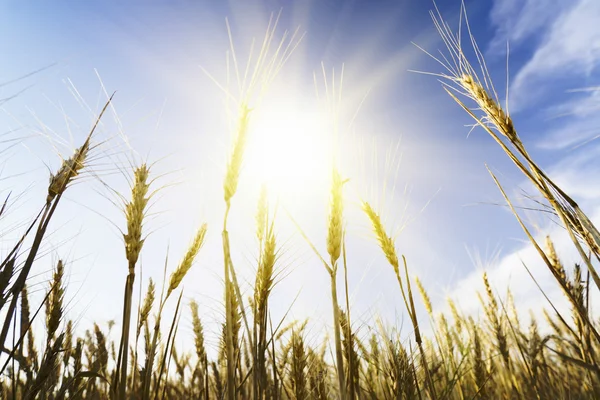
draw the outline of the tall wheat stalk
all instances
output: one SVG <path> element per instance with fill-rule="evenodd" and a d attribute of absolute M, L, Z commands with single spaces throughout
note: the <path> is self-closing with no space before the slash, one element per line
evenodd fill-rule
<path fill-rule="evenodd" d="M 125 400 L 126 395 L 130 328 L 131 311 L 133 295 L 133 288 L 135 277 L 135 268 L 145 240 L 142 236 L 142 228 L 147 206 L 149 199 L 148 193 L 150 183 L 148 182 L 149 174 L 149 169 L 145 163 L 134 170 L 134 183 L 132 189 L 131 200 L 125 204 L 125 212 L 127 224 L 127 233 L 123 235 L 125 244 L 125 248 L 126 258 L 128 262 L 128 273 L 126 281 L 124 296 L 124 303 L 121 338 L 119 349 L 114 387 L 117 391 L 119 399 Z"/>
<path fill-rule="evenodd" d="M 343 194 L 342 192 L 344 183 L 337 169 L 335 167 L 332 172 L 332 177 L 330 201 L 329 219 L 327 241 L 327 250 L 330 257 L 330 264 L 328 268 L 331 284 L 331 291 L 333 314 L 333 321 L 335 345 L 336 363 L 338 374 L 338 381 L 341 399 L 346 399 L 346 382 L 343 359 L 343 353 L 340 329 L 340 323 L 341 319 L 337 291 L 337 277 L 338 261 L 341 255 L 342 247 L 342 242 L 344 234 L 343 221 Z"/>
<path fill-rule="evenodd" d="M 242 103 L 239 120 L 237 134 L 229 161 L 227 167 L 227 171 L 224 183 L 224 198 L 226 205 L 226 209 L 224 217 L 222 234 L 224 261 L 225 294 L 226 334 L 227 374 L 227 395 L 229 400 L 235 400 L 236 381 L 235 374 L 236 369 L 233 338 L 233 314 L 234 310 L 231 309 L 232 297 L 236 295 L 231 290 L 232 286 L 230 277 L 231 271 L 231 254 L 230 249 L 229 234 L 227 230 L 227 221 L 231 205 L 231 199 L 237 190 L 238 182 L 242 164 L 247 138 L 249 111 L 248 106 Z"/>
<path fill-rule="evenodd" d="M 253 306 L 254 321 L 253 326 L 253 362 L 252 366 L 253 380 L 253 396 L 257 399 L 263 399 L 266 393 L 268 383 L 266 357 L 268 342 L 267 342 L 269 306 L 269 297 L 274 285 L 274 270 L 278 255 L 274 225 L 275 215 L 271 219 L 266 194 L 266 187 L 262 187 L 256 219 L 257 223 L 257 238 L 259 242 L 259 258 L 254 291 Z"/>

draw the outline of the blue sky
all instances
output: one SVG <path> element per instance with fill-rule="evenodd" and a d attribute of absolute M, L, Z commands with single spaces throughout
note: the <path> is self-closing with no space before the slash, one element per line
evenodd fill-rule
<path fill-rule="evenodd" d="M 464 310 L 476 310 L 475 290 L 484 265 L 502 292 L 510 282 L 522 304 L 535 308 L 542 304 L 518 259 L 537 265 L 514 218 L 501 205 L 501 197 L 484 167 L 487 162 L 517 199 L 526 184 L 491 139 L 478 129 L 467 138 L 471 121 L 444 92 L 435 77 L 409 71 L 441 72 L 443 68 L 410 42 L 435 53 L 443 48 L 428 14 L 433 4 L 426 1 L 272 1 L 76 2 L 5 2 L 0 5 L 0 81 L 8 82 L 45 66 L 44 71 L 0 88 L 4 97 L 27 89 L 3 106 L 0 131 L 20 129 L 6 137 L 19 138 L 18 145 L 2 153 L 2 193 L 23 193 L 22 202 L 2 224 L 3 235 L 18 236 L 11 223 L 26 220 L 41 203 L 50 171 L 81 142 L 107 92 L 117 91 L 113 107 L 98 137 L 101 145 L 92 172 L 70 189 L 54 226 L 45 257 L 36 264 L 31 286 L 42 289 L 55 259 L 66 259 L 69 273 L 69 317 L 80 322 L 80 329 L 90 328 L 92 321 L 118 320 L 126 269 L 120 231 L 125 219 L 99 178 L 127 197 L 127 164 L 132 160 L 158 161 L 154 168 L 160 189 L 146 227 L 149 234 L 142 256 L 144 286 L 149 276 L 160 281 L 167 248 L 172 271 L 196 228 L 203 220 L 209 223 L 209 239 L 184 284 L 186 301 L 194 297 L 214 335 L 221 317 L 220 221 L 223 210 L 221 186 L 229 140 L 223 95 L 199 66 L 224 82 L 225 52 L 230 48 L 224 18 L 228 17 L 239 58 L 247 54 L 251 38 L 264 35 L 269 14 L 283 8 L 278 33 L 298 27 L 307 33 L 267 95 L 265 114 L 275 105 L 314 103 L 313 71 L 322 85 L 321 63 L 339 73 L 344 63 L 344 115 L 350 115 L 369 92 L 352 129 L 345 133 L 343 171 L 351 179 L 348 188 L 349 280 L 357 321 L 367 322 L 379 313 L 391 321 L 403 318 L 398 288 L 358 208 L 359 199 L 377 200 L 388 227 L 397 234 L 398 251 L 407 255 L 412 274 L 420 277 L 440 310 L 447 295 L 457 297 Z M 593 0 L 548 3 L 542 0 L 496 0 L 488 3 L 467 1 L 469 20 L 502 99 L 509 88 L 509 109 L 526 146 L 557 181 L 562 184 L 597 222 L 600 212 L 598 181 L 598 96 L 600 53 L 600 6 Z M 312 317 L 316 331 L 330 319 L 327 275 L 282 211 L 278 230 L 285 250 L 281 267 L 286 277 L 274 291 L 274 313 L 281 316 L 298 295 L 291 311 L 294 318 Z M 236 268 L 250 281 L 256 249 L 252 223 L 260 182 L 242 174 L 239 196 L 234 200 L 231 226 Z M 301 180 L 287 205 L 320 250 L 325 251 L 327 188 L 328 171 Z M 370 169 L 372 151 L 381 165 L 387 150 L 397 148 L 398 175 Z M 566 258 L 575 259 L 562 234 L 539 215 L 531 215 L 542 233 L 551 231 Z M 441 12 L 452 26 L 457 28 L 460 1 L 438 1 Z M 395 196 L 383 196 L 384 182 L 396 185 Z M 352 152 L 359 149 L 368 155 L 366 162 Z M 191 333 L 186 315 L 182 337 Z M 507 83 L 506 43 L 510 44 Z"/>

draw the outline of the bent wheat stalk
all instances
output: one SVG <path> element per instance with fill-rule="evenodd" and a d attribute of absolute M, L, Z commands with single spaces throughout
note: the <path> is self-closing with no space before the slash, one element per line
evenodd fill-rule
<path fill-rule="evenodd" d="M 600 276 L 592 262 L 592 258 L 587 253 L 593 254 L 596 260 L 600 262 L 600 233 L 584 212 L 580 208 L 577 203 L 547 176 L 527 151 L 519 136 L 508 111 L 502 107 L 490 76 L 483 56 L 470 30 L 466 13 L 463 6 L 462 12 L 467 23 L 470 41 L 483 77 L 480 78 L 462 48 L 461 35 L 452 32 L 439 13 L 431 13 L 433 21 L 449 52 L 451 63 L 445 56 L 443 61 L 437 60 L 446 69 L 447 73 L 438 74 L 445 80 L 444 89 L 499 145 L 507 155 L 547 201 L 562 223 L 579 254 L 584 261 L 596 286 L 600 291 Z M 477 108 L 468 107 L 455 93 L 459 93 L 475 102 Z M 583 248 L 582 243 L 587 247 L 587 251 Z"/>
<path fill-rule="evenodd" d="M 82 146 L 78 148 L 70 159 L 64 161 L 57 174 L 51 176 L 46 202 L 42 216 L 39 220 L 39 224 L 27 257 L 17 278 L 11 289 L 12 298 L 0 334 L 0 348 L 4 348 L 6 340 L 16 308 L 19 295 L 23 289 L 51 219 L 55 212 L 62 196 L 70 183 L 81 173 L 84 168 L 89 153 L 92 137 L 101 119 L 112 100 L 114 92 L 104 106 L 96 119 L 94 124 Z"/>

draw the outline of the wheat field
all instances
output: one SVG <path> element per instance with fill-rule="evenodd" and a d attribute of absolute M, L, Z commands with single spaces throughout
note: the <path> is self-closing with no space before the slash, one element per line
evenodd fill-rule
<path fill-rule="evenodd" d="M 221 188 L 224 213 L 221 226 L 199 225 L 173 267 L 172 261 L 163 275 L 141 280 L 140 269 L 151 205 L 159 191 L 152 161 L 133 161 L 129 169 L 131 192 L 120 194 L 123 213 L 121 221 L 123 244 L 123 304 L 117 332 L 111 333 L 111 327 L 94 323 L 79 336 L 65 304 L 66 274 L 63 259 L 56 262 L 40 303 L 30 302 L 30 273 L 45 245 L 56 211 L 64 206 L 63 196 L 85 173 L 96 157 L 97 129 L 114 99 L 109 95 L 83 143 L 50 176 L 45 199 L 39 199 L 39 210 L 21 230 L 18 241 L 3 245 L 10 250 L 1 255 L 0 274 L 0 352 L 0 399 L 348 399 L 600 399 L 600 325 L 591 312 L 590 295 L 599 289 L 600 233 L 575 201 L 550 178 L 528 152 L 508 111 L 501 104 L 473 36 L 465 39 L 450 29 L 438 13 L 432 13 L 434 24 L 446 47 L 447 57 L 439 58 L 441 70 L 435 72 L 446 92 L 500 148 L 543 199 L 543 208 L 561 223 L 581 258 L 577 265 L 563 265 L 550 237 L 540 243 L 492 170 L 489 175 L 570 306 L 567 314 L 549 302 L 544 315 L 529 316 L 514 302 L 509 287 L 507 297 L 499 296 L 485 272 L 481 278 L 485 288 L 478 298 L 483 314 L 479 317 L 462 312 L 450 298 L 446 312 L 434 309 L 428 294 L 387 226 L 382 211 L 365 196 L 359 207 L 396 283 L 403 303 L 394 306 L 407 318 L 402 328 L 374 320 L 368 338 L 358 328 L 349 298 L 346 235 L 348 227 L 345 186 L 349 178 L 334 156 L 329 170 L 320 171 L 329 178 L 329 203 L 322 206 L 327 213 L 325 243 L 313 243 L 301 224 L 271 201 L 265 185 L 256 204 L 255 226 L 249 227 L 258 245 L 251 293 L 245 292 L 232 258 L 234 244 L 229 231 L 239 183 L 244 180 L 244 162 L 256 110 L 261 107 L 261 99 L 302 38 L 298 32 L 277 36 L 276 23 L 270 24 L 251 64 L 235 72 L 245 77 L 240 94 L 233 99 L 235 133 L 230 144 Z M 327 305 L 334 324 L 318 344 L 308 338 L 310 320 L 272 319 L 270 302 L 273 289 L 277 285 L 284 246 L 277 233 L 280 220 L 289 218 L 328 278 L 331 303 Z M 219 342 L 213 352 L 205 336 L 205 319 L 196 300 L 185 302 L 183 292 L 187 273 L 203 255 L 207 234 L 220 236 L 223 291 Z M 193 346 L 181 349 L 175 342 L 183 318 L 191 321 Z M 326 95 L 335 108 L 337 94 L 333 84 Z M 9 195 L 0 206 L 0 217 L 8 211 Z M 470 53 L 463 48 L 463 40 L 471 45 Z M 426 317 L 416 311 L 420 306 L 426 310 Z M 45 329 L 33 329 L 35 320 Z"/>

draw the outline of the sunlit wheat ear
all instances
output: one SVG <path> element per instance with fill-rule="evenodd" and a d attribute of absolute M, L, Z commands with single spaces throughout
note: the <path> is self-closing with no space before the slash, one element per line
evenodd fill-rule
<path fill-rule="evenodd" d="M 230 308 L 231 312 L 231 317 L 233 333 L 233 343 L 236 350 L 236 355 L 239 348 L 239 334 L 241 327 L 241 320 L 242 318 L 240 310 L 240 304 L 238 300 L 238 296 L 233 295 L 229 296 L 231 304 Z M 230 285 L 229 289 L 233 294 L 234 288 L 233 287 L 234 283 L 230 281 Z"/>
<path fill-rule="evenodd" d="M 445 339 L 446 343 L 448 349 L 452 348 L 453 340 L 451 333 L 449 324 L 445 314 L 443 312 L 440 316 L 439 321 L 439 330 L 442 334 Z"/>
<path fill-rule="evenodd" d="M 455 302 L 451 299 L 447 299 L 447 303 L 450 308 L 452 316 L 454 320 L 454 323 L 458 333 L 460 334 L 462 332 L 463 324 L 464 321 L 459 312 Z"/>
<path fill-rule="evenodd" d="M 134 172 L 134 182 L 131 195 L 131 200 L 125 204 L 125 212 L 127 223 L 127 233 L 123 235 L 125 243 L 126 257 L 129 263 L 130 274 L 135 266 L 139 257 L 144 241 L 142 237 L 142 227 L 146 209 L 149 199 L 148 193 L 149 189 L 149 169 L 145 164 L 141 164 Z"/>
<path fill-rule="evenodd" d="M 73 155 L 68 159 L 63 161 L 61 166 L 56 174 L 51 174 L 46 203 L 49 204 L 53 201 L 55 197 L 62 193 L 67 187 L 81 172 L 83 170 L 85 161 L 89 151 L 90 142 L 86 141 L 81 147 L 77 149 Z"/>
<path fill-rule="evenodd" d="M 555 276 L 559 279 L 560 283 L 564 284 L 568 283 L 566 272 L 563 265 L 560 260 L 557 254 L 553 243 L 549 236 L 546 236 L 546 246 L 547 252 L 546 250 L 548 260 L 552 268 L 555 272 Z"/>
<path fill-rule="evenodd" d="M 488 122 L 491 122 L 497 130 L 514 144 L 521 144 L 520 140 L 515 129 L 511 118 L 504 110 L 490 95 L 482 85 L 471 75 L 464 74 L 455 80 L 465 89 L 468 96 L 476 102 L 482 111 L 486 114 Z"/>
<path fill-rule="evenodd" d="M 62 260 L 59 260 L 55 272 L 54 272 L 49 295 L 46 302 L 46 322 L 47 338 L 48 344 L 53 338 L 57 331 L 63 315 L 63 303 L 64 293 L 63 282 L 64 268 Z"/>
<path fill-rule="evenodd" d="M 140 315 L 138 325 L 136 331 L 136 337 L 140 337 L 139 336 L 141 332 L 141 329 L 148 319 L 149 315 L 154 303 L 155 299 L 155 285 L 152 279 L 150 279 L 147 291 L 145 296 L 143 302 L 142 306 L 140 310 Z"/>
<path fill-rule="evenodd" d="M 508 339 L 504 326 L 504 315 L 499 315 L 498 308 L 498 304 L 488 279 L 487 273 L 483 273 L 483 280 L 488 300 L 488 304 L 484 305 L 485 311 L 488 321 L 491 326 L 493 336 L 494 335 L 497 342 L 498 349 L 507 368 L 510 367 L 510 359 Z"/>
<path fill-rule="evenodd" d="M 25 337 L 30 329 L 29 325 L 30 323 L 30 310 L 28 294 L 27 286 L 24 286 L 20 297 L 21 301 L 20 316 L 20 337 Z"/>
<path fill-rule="evenodd" d="M 372 227 L 380 246 L 389 263 L 394 269 L 395 273 L 399 276 L 399 261 L 394 243 L 391 237 L 387 235 L 387 234 L 379 216 L 374 210 L 368 202 L 363 202 L 362 207 L 371 222 Z"/>
<path fill-rule="evenodd" d="M 113 390 L 117 390 L 120 398 L 124 398 L 126 394 L 129 347 L 129 338 L 131 311 L 133 292 L 133 287 L 135 276 L 135 267 L 142 249 L 144 241 L 142 234 L 143 223 L 149 198 L 149 169 L 145 163 L 137 167 L 134 171 L 134 180 L 131 195 L 131 200 L 125 203 L 125 212 L 127 227 L 127 233 L 123 234 L 126 256 L 128 263 L 128 273 L 125 286 L 124 299 L 123 319 L 121 337 L 115 382 L 113 385 Z"/>
<path fill-rule="evenodd" d="M 66 369 L 68 365 L 71 355 L 73 351 L 73 324 L 71 320 L 69 320 L 66 325 L 64 345 L 63 363 Z"/>
<path fill-rule="evenodd" d="M 204 330 L 199 316 L 198 309 L 198 305 L 195 301 L 191 301 L 190 306 L 192 317 L 192 324 L 194 336 L 194 341 L 196 353 L 199 362 L 203 364 L 206 356 L 206 352 L 204 342 Z"/>
<path fill-rule="evenodd" d="M 236 193 L 241 169 L 243 162 L 244 151 L 246 147 L 250 110 L 245 103 L 240 106 L 240 113 L 237 131 L 231 154 L 228 161 L 226 174 L 224 182 L 224 199 L 227 204 L 229 204 L 231 199 Z"/>
<path fill-rule="evenodd" d="M 277 256 L 276 237 L 274 231 L 274 221 L 269 221 L 269 212 L 265 185 L 261 191 L 256 218 L 257 230 L 257 237 L 259 241 L 259 252 L 258 267 L 255 280 L 254 295 L 250 300 L 251 308 L 254 314 L 253 351 L 253 397 L 262 398 L 267 388 L 266 354 L 267 340 L 267 327 L 268 299 L 274 284 L 274 269 Z"/>
<path fill-rule="evenodd" d="M 82 146 L 76 149 L 73 155 L 68 159 L 63 161 L 61 166 L 56 174 L 51 174 L 46 201 L 48 206 L 56 197 L 61 195 L 75 178 L 80 175 L 85 166 L 90 150 L 92 136 L 94 133 L 104 113 L 111 102 L 114 95 L 112 95 L 106 103 L 99 115 L 95 123 Z"/>
<path fill-rule="evenodd" d="M 261 255 L 259 268 L 257 274 L 255 292 L 255 305 L 259 311 L 264 311 L 263 307 L 265 306 L 273 286 L 273 276 L 274 268 L 277 257 L 276 239 L 272 227 L 268 231 L 267 235 Z"/>
<path fill-rule="evenodd" d="M 262 243 L 266 229 L 268 204 L 267 199 L 267 190 L 265 185 L 262 185 L 259 199 L 256 217 L 256 232 L 259 243 Z"/>
<path fill-rule="evenodd" d="M 493 310 L 497 311 L 498 309 L 498 305 L 494 294 L 490 285 L 488 276 L 486 272 L 485 273 L 484 271 L 482 280 L 483 278 L 484 285 L 488 299 L 489 305 Z"/>
<path fill-rule="evenodd" d="M 335 269 L 335 265 L 341 254 L 343 230 L 343 187 L 344 183 L 337 169 L 335 167 L 332 172 L 332 178 L 330 200 L 330 204 L 327 239 L 327 250 L 330 256 L 331 262 L 331 267 Z"/>
<path fill-rule="evenodd" d="M 197 232 L 192 243 L 188 249 L 184 257 L 175 271 L 171 275 L 167 292 L 165 299 L 179 286 L 185 276 L 192 266 L 195 259 L 204 242 L 207 229 L 207 224 L 203 224 Z"/>
<path fill-rule="evenodd" d="M 430 317 L 433 317 L 433 311 L 431 302 L 430 298 L 422 284 L 419 278 L 415 278 L 416 284 L 426 310 Z"/>

